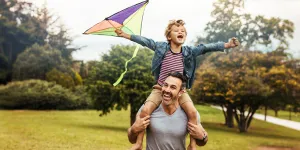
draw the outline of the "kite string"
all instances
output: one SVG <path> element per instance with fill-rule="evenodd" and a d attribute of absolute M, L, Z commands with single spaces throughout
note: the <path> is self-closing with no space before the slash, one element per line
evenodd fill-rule
<path fill-rule="evenodd" d="M 139 49 L 139 45 L 137 44 L 136 43 L 136 47 L 132 56 L 129 60 L 126 61 L 125 66 L 125 70 L 120 76 L 117 81 L 112 85 L 115 86 L 116 86 L 120 83 L 124 76 L 127 71 L 127 66 L 130 61 L 134 58 L 135 58 Z"/>

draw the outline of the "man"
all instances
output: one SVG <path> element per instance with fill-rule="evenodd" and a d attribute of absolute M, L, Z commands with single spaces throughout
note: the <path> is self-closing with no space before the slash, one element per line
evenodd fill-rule
<path fill-rule="evenodd" d="M 143 131 L 147 128 L 147 143 L 146 150 L 160 150 L 158 149 L 166 150 L 184 150 L 186 146 L 185 145 L 186 136 L 188 131 L 192 137 L 196 139 L 196 144 L 199 146 L 204 146 L 208 140 L 207 133 L 203 128 L 200 123 L 200 117 L 198 113 L 198 125 L 193 124 L 189 122 L 187 117 L 184 111 L 180 106 L 178 100 L 181 95 L 185 92 L 186 83 L 186 79 L 181 73 L 177 72 L 171 72 L 168 76 L 163 84 L 161 91 L 162 102 L 156 110 L 151 114 L 151 119 L 149 115 L 141 119 L 139 114 L 143 106 L 141 107 L 136 120 L 134 124 L 128 129 L 128 138 L 131 143 L 135 143 L 137 139 L 138 134 Z M 187 149 L 191 149 L 190 145 Z"/>

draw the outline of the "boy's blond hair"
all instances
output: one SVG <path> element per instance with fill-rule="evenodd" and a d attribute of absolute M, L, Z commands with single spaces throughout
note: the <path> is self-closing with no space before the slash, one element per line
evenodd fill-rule
<path fill-rule="evenodd" d="M 184 26 L 185 24 L 186 23 L 182 20 L 181 19 L 177 20 L 170 20 L 168 25 L 165 31 L 165 36 L 167 39 L 168 41 L 168 37 L 171 31 L 171 29 L 173 25 L 180 26 Z"/>

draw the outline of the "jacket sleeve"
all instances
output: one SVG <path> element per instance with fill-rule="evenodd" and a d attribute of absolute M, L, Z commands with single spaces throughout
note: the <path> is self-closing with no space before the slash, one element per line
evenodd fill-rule
<path fill-rule="evenodd" d="M 198 46 L 193 47 L 193 52 L 194 52 L 196 56 L 202 55 L 208 52 L 222 51 L 223 52 L 225 47 L 224 46 L 225 43 L 223 42 L 218 42 L 218 43 L 202 44 L 196 45 Z"/>
<path fill-rule="evenodd" d="M 143 46 L 147 47 L 152 50 L 155 51 L 157 42 L 156 42 L 153 40 L 142 36 L 136 35 L 131 35 L 131 36 L 130 40 L 139 44 Z"/>

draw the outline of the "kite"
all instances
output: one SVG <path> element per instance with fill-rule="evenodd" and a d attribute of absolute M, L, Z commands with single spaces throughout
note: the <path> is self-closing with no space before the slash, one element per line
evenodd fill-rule
<path fill-rule="evenodd" d="M 119 29 L 128 34 L 141 35 L 142 22 L 143 18 L 144 11 L 146 6 L 149 2 L 149 0 L 146 0 L 122 10 L 106 18 L 102 21 L 93 26 L 84 32 L 83 34 L 103 35 L 108 36 L 118 36 L 115 32 L 116 29 Z M 126 61 L 125 66 L 125 70 L 120 76 L 117 81 L 113 84 L 115 86 L 119 84 L 127 71 L 127 64 L 135 57 L 136 57 L 139 47 L 138 43 L 137 45 L 132 56 L 129 60 Z"/>

